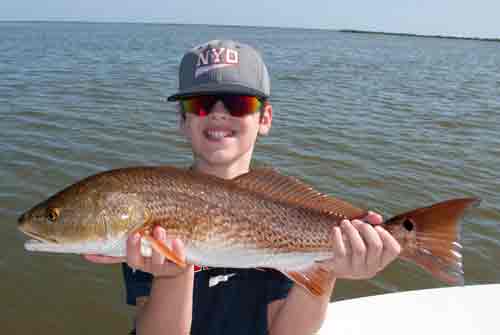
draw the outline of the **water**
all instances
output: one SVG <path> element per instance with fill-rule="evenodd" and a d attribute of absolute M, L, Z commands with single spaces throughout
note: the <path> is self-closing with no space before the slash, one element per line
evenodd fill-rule
<path fill-rule="evenodd" d="M 257 163 L 271 164 L 288 174 L 298 176 L 326 192 L 378 211 L 386 216 L 453 197 L 476 196 L 483 198 L 482 206 L 467 213 L 463 227 L 464 262 L 466 284 L 500 282 L 500 268 L 496 265 L 500 255 L 500 136 L 500 43 L 341 33 L 330 31 L 264 28 L 169 25 L 46 23 L 4 23 L 0 24 L 0 237 L 2 248 L 0 256 L 1 289 L 3 304 L 0 320 L 5 333 L 25 334 L 47 329 L 53 334 L 86 334 L 91 331 L 125 333 L 131 325 L 133 308 L 126 306 L 119 267 L 90 264 L 77 256 L 63 255 L 28 254 L 22 247 L 24 237 L 16 230 L 16 218 L 24 210 L 65 186 L 85 176 L 107 169 L 133 165 L 154 164 L 189 165 L 191 158 L 188 145 L 179 133 L 175 106 L 164 99 L 176 89 L 178 64 L 185 50 L 194 45 L 216 38 L 232 38 L 256 46 L 263 54 L 271 73 L 274 115 L 272 135 L 260 139 L 255 156 Z M 338 283 L 334 298 L 342 299 L 387 292 L 444 286 L 428 275 L 405 263 L 396 262 L 373 280 Z"/>

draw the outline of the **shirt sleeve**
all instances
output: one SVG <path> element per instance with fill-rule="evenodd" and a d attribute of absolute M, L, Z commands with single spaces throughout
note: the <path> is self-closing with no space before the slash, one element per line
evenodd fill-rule
<path fill-rule="evenodd" d="M 126 293 L 126 298 L 127 304 L 136 306 L 136 298 L 144 296 L 149 296 L 151 288 L 152 280 L 153 276 L 151 274 L 137 270 L 135 271 L 131 268 L 125 263 L 122 263 L 122 269 L 125 283 Z"/>

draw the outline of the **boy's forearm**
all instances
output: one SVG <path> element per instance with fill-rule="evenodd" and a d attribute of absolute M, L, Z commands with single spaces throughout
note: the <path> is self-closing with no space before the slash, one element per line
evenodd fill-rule
<path fill-rule="evenodd" d="M 285 334 L 289 335 L 294 334 L 315 334 L 320 328 L 325 318 L 326 312 L 335 283 L 335 279 L 332 279 L 329 286 L 324 295 L 320 296 L 313 296 L 301 287 L 295 284 L 290 291 L 283 305 L 270 326 L 270 334 L 274 335 Z"/>
<path fill-rule="evenodd" d="M 178 276 L 173 278 L 155 278 L 152 285 L 150 297 L 141 309 L 140 307 L 137 315 L 136 326 L 137 333 L 141 335 L 166 334 L 170 334 L 174 335 L 179 334 L 185 335 L 190 333 L 192 317 L 193 283 L 194 273 L 192 268 Z"/>

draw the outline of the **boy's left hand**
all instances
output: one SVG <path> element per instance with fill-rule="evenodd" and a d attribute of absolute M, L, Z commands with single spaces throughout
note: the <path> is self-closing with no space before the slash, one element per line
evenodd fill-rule
<path fill-rule="evenodd" d="M 385 229 L 378 225 L 383 222 L 382 217 L 378 214 L 370 211 L 368 215 L 361 220 L 345 220 L 333 230 L 334 256 L 331 260 L 323 262 L 336 278 L 355 279 L 368 279 L 373 277 L 395 259 L 399 255 L 401 248 L 398 242 Z"/>

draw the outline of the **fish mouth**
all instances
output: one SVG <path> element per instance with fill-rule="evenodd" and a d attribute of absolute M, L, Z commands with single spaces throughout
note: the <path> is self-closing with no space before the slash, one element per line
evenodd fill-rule
<path fill-rule="evenodd" d="M 52 243 L 50 244 L 58 243 L 58 241 L 56 239 L 45 237 L 41 235 L 34 232 L 28 230 L 24 228 L 20 227 L 19 229 L 25 234 L 30 237 L 32 238 L 26 242 L 31 243 Z"/>

